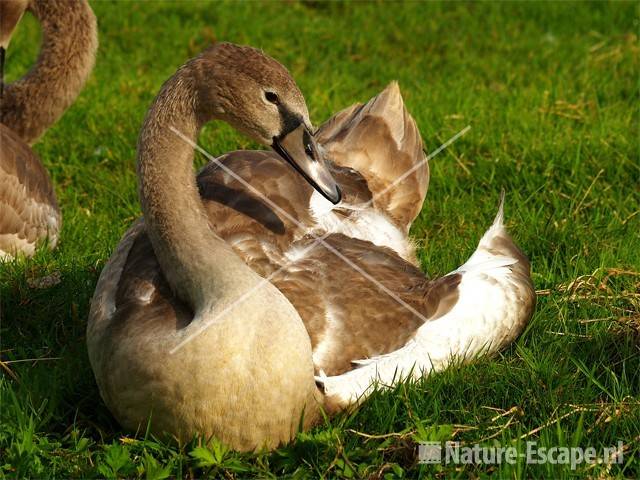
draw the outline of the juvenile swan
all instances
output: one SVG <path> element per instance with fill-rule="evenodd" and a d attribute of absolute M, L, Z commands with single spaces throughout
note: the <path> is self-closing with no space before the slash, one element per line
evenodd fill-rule
<path fill-rule="evenodd" d="M 193 169 L 193 148 L 178 135 L 184 135 L 195 142 L 202 125 L 213 119 L 223 120 L 263 144 L 270 145 L 328 200 L 338 203 L 341 194 L 318 151 L 312 136 L 307 108 L 299 89 L 283 66 L 255 49 L 221 42 L 185 64 L 165 83 L 149 111 L 140 134 L 138 146 L 139 191 L 145 219 L 126 234 L 101 275 L 92 303 L 87 334 L 89 357 L 104 401 L 118 420 L 129 429 L 137 429 L 149 419 L 155 432 L 168 432 L 186 440 L 196 433 L 215 436 L 237 449 L 272 447 L 291 438 L 300 425 L 310 425 L 316 418 L 322 400 L 315 383 L 310 339 L 299 315 L 283 294 L 248 267 L 210 227 L 199 196 Z M 152 308 L 142 311 L 122 305 L 118 282 L 125 282 L 123 267 L 133 253 L 133 242 L 142 227 L 146 229 L 161 271 L 181 304 L 148 304 Z M 246 292 L 253 292 L 238 305 L 235 300 Z"/>
<path fill-rule="evenodd" d="M 299 426 L 306 427 L 320 418 L 320 407 L 332 412 L 364 400 L 377 380 L 388 386 L 410 376 L 424 376 L 447 367 L 453 358 L 467 360 L 502 349 L 517 337 L 531 316 L 535 299 L 527 260 L 506 232 L 501 209 L 468 262 L 450 274 L 430 282 L 420 270 L 406 233 L 426 193 L 428 170 L 417 128 L 407 112 L 395 83 L 366 104 L 342 111 L 318 130 L 325 149 L 338 164 L 324 163 L 307 131 L 308 119 L 302 96 L 281 66 L 249 48 L 219 44 L 182 68 L 165 86 L 151 109 L 139 140 L 139 168 L 144 219 L 127 232 L 101 275 L 92 304 L 87 337 L 91 362 L 104 400 L 123 425 L 131 429 L 151 427 L 187 440 L 193 434 L 215 435 L 238 450 L 273 446 L 290 438 Z M 275 152 L 232 152 L 205 167 L 194 182 L 191 146 L 202 124 L 212 116 L 224 119 L 266 144 L 273 138 Z M 416 171 L 403 185 L 393 185 L 393 172 Z M 282 156 L 307 177 L 308 182 L 282 161 Z"/>
<path fill-rule="evenodd" d="M 37 243 L 48 237 L 50 247 L 56 246 L 61 222 L 61 217 L 50 178 L 37 155 L 29 147 L 60 117 L 76 98 L 93 68 L 97 42 L 96 18 L 86 0 L 0 0 L 0 259 L 12 257 L 19 252 L 28 256 L 34 254 Z M 5 86 L 2 75 L 5 52 L 15 28 L 26 9 L 40 21 L 43 34 L 43 43 L 36 64 L 26 75 Z"/>

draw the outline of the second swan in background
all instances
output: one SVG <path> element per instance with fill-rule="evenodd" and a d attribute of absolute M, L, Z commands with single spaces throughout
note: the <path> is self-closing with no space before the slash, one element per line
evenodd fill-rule
<path fill-rule="evenodd" d="M 19 254 L 30 256 L 34 254 L 38 243 L 47 240 L 52 249 L 57 243 L 62 222 L 52 182 L 47 171 L 36 154 L 30 147 L 46 130 L 58 120 L 79 94 L 93 68 L 98 43 L 96 20 L 87 0 L 0 0 L 0 259 L 13 257 Z M 43 36 L 42 46 L 35 65 L 25 76 L 5 86 L 3 72 L 4 54 L 15 28 L 26 10 L 40 22 Z"/>

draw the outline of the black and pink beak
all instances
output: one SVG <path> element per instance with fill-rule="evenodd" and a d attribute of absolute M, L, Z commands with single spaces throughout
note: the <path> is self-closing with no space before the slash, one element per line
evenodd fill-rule
<path fill-rule="evenodd" d="M 303 123 L 299 121 L 298 125 L 281 135 L 273 138 L 272 148 L 298 171 L 317 191 L 334 204 L 340 203 L 341 198 L 341 190 L 330 172 L 327 162 L 320 153 L 316 140 Z"/>

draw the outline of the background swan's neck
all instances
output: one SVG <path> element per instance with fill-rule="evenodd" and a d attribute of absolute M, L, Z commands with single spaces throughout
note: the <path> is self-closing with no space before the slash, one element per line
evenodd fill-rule
<path fill-rule="evenodd" d="M 26 142 L 30 144 L 36 140 L 55 122 L 74 101 L 82 88 L 93 67 L 98 44 L 97 35 L 96 18 L 86 0 L 32 0 L 28 10 L 40 21 L 43 37 L 41 50 L 35 65 L 25 76 L 5 87 L 0 108 L 0 118 L 3 123 L 14 131 Z"/>
<path fill-rule="evenodd" d="M 141 132 L 138 147 L 138 172 L 141 201 L 148 233 L 164 274 L 174 291 L 193 308 L 194 312 L 211 309 L 230 294 L 237 296 L 257 283 L 260 279 L 210 227 L 197 188 L 193 166 L 193 147 L 170 128 L 172 127 L 195 143 L 203 121 L 198 118 L 198 95 L 191 69 L 197 68 L 197 59 L 185 66 L 166 83 L 149 111 Z"/>

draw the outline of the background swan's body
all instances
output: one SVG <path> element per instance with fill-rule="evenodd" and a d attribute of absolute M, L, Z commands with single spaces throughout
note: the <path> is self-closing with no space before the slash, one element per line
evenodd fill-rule
<path fill-rule="evenodd" d="M 52 248 L 56 246 L 61 221 L 61 217 L 49 175 L 36 155 L 14 132 L 0 123 L 0 259 L 12 257 L 18 251 L 28 256 L 33 255 L 38 242 L 47 238 Z"/>
<path fill-rule="evenodd" d="M 231 263 L 224 268 L 212 266 L 224 283 L 237 277 L 245 284 L 220 300 L 234 303 L 233 313 L 202 330 L 202 317 L 173 285 L 146 225 L 141 221 L 127 233 L 101 275 L 93 302 L 87 337 L 90 357 L 104 400 L 124 426 L 135 429 L 144 424 L 152 410 L 152 428 L 185 437 L 195 433 L 214 434 L 238 449 L 272 445 L 291 437 L 304 411 L 304 426 L 315 422 L 323 405 L 331 410 L 345 407 L 366 391 L 377 375 L 369 375 L 366 388 L 360 378 L 349 387 L 341 383 L 363 359 L 395 354 L 410 346 L 429 322 L 453 312 L 465 274 L 459 271 L 432 283 L 415 266 L 415 256 L 405 232 L 420 208 L 412 203 L 426 194 L 426 162 L 412 182 L 389 188 L 390 182 L 380 182 L 383 202 L 377 199 L 366 181 L 385 176 L 380 154 L 363 175 L 349 167 L 334 166 L 331 171 L 342 188 L 343 202 L 336 206 L 320 196 L 273 152 L 235 152 L 221 158 L 226 169 L 210 163 L 197 177 L 203 216 L 199 219 L 206 232 L 210 225 L 223 242 L 208 250 L 187 232 L 173 241 L 177 248 L 196 252 L 200 263 L 223 257 Z M 491 247 L 491 256 L 515 255 L 503 267 L 504 277 L 523 292 L 522 299 L 508 298 L 506 303 L 524 301 L 516 316 L 496 325 L 505 328 L 488 347 L 491 352 L 519 333 L 530 316 L 534 302 L 528 272 L 529 264 L 498 225 L 502 243 Z M 368 149 L 378 153 L 371 141 L 380 130 L 370 128 L 375 115 L 363 115 L 345 122 L 333 118 L 325 149 L 341 152 L 343 160 Z M 384 146 L 383 152 L 396 152 L 408 168 L 424 160 L 419 136 L 398 95 L 393 103 L 380 101 L 379 122 L 395 124 L 400 117 L 408 141 Z M 189 145 L 169 146 L 165 143 L 158 148 L 180 159 L 192 155 Z M 197 130 L 178 121 L 177 129 L 193 139 Z M 252 326 L 267 319 L 272 331 L 254 331 Z M 272 347 L 267 355 L 250 354 L 258 345 Z M 326 236 L 326 246 L 311 247 L 318 235 Z M 186 171 L 169 183 L 180 185 L 190 174 Z M 386 100 L 398 90 L 393 85 L 378 100 Z M 387 293 L 380 293 L 367 277 L 374 278 Z M 216 275 L 212 275 L 211 291 L 216 295 Z M 249 413 L 255 424 L 243 421 Z M 278 320 L 275 303 L 284 317 Z M 192 332 L 201 332 L 187 343 Z M 318 389 L 309 374 L 316 375 Z"/>
<path fill-rule="evenodd" d="M 28 144 L 33 144 L 50 126 L 54 124 L 73 103 L 82 89 L 93 68 L 98 45 L 96 17 L 86 0 L 18 0 L 40 23 L 43 37 L 40 53 L 32 69 L 19 79 L 5 86 L 0 107 L 1 121 Z"/>
<path fill-rule="evenodd" d="M 23 77 L 3 87 L 0 103 L 0 258 L 9 258 L 19 253 L 29 256 L 34 253 L 38 242 L 48 239 L 50 247 L 55 248 L 61 223 L 61 217 L 50 177 L 38 157 L 28 145 L 32 144 L 58 119 L 77 97 L 93 67 L 97 43 L 96 19 L 86 0 L 7 0 L 2 2 L 2 16 L 14 20 L 10 23 L 0 22 L 0 36 L 8 42 L 14 27 L 26 8 L 41 23 L 43 34 L 42 48 L 35 66 Z"/>

